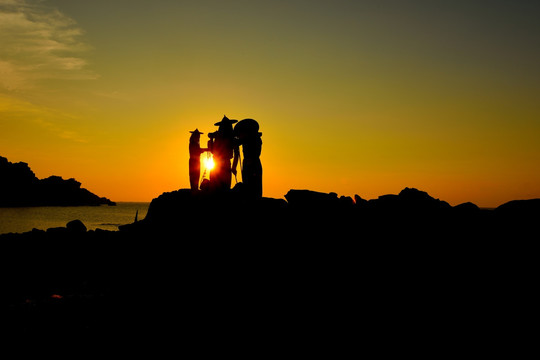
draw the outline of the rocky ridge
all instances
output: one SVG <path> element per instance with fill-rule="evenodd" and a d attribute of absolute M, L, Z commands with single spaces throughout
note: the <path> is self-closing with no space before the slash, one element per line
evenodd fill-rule
<path fill-rule="evenodd" d="M 9 162 L 6 158 L 0 156 L 0 207 L 18 207 L 41 206 L 84 206 L 115 205 L 114 202 L 104 197 L 100 197 L 81 187 L 81 183 L 72 178 L 65 180 L 61 177 L 57 176 L 53 176 L 43 179 L 38 179 L 27 163 L 22 162 L 14 163 Z"/>
<path fill-rule="evenodd" d="M 536 261 L 535 234 L 540 208 L 538 199 L 511 202 L 493 210 L 483 210 L 470 203 L 452 206 L 417 189 L 406 188 L 398 194 L 367 200 L 305 190 L 290 190 L 283 199 L 250 199 L 239 187 L 219 195 L 183 189 L 163 194 L 153 200 L 144 219 L 120 227 L 119 231 L 88 230 L 80 221 L 72 221 L 65 227 L 25 233 L 0 235 L 0 248 L 4 295 L 0 300 L 3 321 L 11 332 L 93 334 L 170 335 L 177 330 L 195 334 L 220 327 L 220 334 L 243 334 L 243 339 L 254 339 L 278 334 L 297 339 L 303 337 L 325 341 L 350 336 L 350 324 L 360 324 L 378 332 L 390 323 L 407 325 L 407 333 L 416 324 L 442 323 L 448 331 L 472 318 L 490 325 L 495 313 L 498 325 L 507 320 L 504 309 L 510 307 L 512 317 L 526 317 Z"/>

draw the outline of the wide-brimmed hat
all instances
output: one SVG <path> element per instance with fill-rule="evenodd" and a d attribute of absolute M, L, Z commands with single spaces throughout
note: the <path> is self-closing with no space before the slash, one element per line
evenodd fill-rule
<path fill-rule="evenodd" d="M 233 124 L 238 122 L 238 120 L 236 120 L 228 119 L 225 115 L 221 121 L 214 124 L 216 126 L 218 126 L 228 124 Z"/>
<path fill-rule="evenodd" d="M 234 130 L 236 134 L 243 134 L 241 133 L 249 134 L 253 134 L 258 132 L 259 130 L 259 125 L 257 121 L 253 119 L 244 119 L 240 121 L 235 125 Z"/>
<path fill-rule="evenodd" d="M 194 131 L 190 131 L 190 133 L 197 134 L 201 135 L 199 134 L 205 134 L 201 132 L 197 129 L 199 128 L 195 129 Z"/>

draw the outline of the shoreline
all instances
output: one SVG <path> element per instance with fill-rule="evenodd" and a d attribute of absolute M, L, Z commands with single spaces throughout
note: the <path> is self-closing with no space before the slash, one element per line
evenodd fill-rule
<path fill-rule="evenodd" d="M 77 219 L 81 219 L 90 231 L 100 227 L 105 230 L 118 230 L 117 226 L 132 222 L 134 220 L 137 210 L 139 218 L 144 217 L 150 204 L 149 202 L 119 202 L 115 207 L 106 206 L 58 206 L 28 207 L 0 208 L 0 234 L 15 233 L 19 234 L 30 231 L 35 228 L 41 230 L 46 230 L 52 227 L 60 227 L 65 226 L 67 222 Z"/>

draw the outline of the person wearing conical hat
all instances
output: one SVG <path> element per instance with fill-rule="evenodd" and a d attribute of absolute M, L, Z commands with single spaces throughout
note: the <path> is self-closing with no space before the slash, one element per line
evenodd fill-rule
<path fill-rule="evenodd" d="M 234 135 L 237 140 L 237 144 L 242 146 L 243 153 L 244 157 L 241 168 L 242 174 L 242 180 L 247 193 L 254 198 L 262 198 L 262 165 L 260 159 L 262 144 L 261 138 L 262 134 L 259 130 L 259 124 L 254 119 L 244 119 L 237 123 L 234 128 Z"/>
<path fill-rule="evenodd" d="M 200 135 L 205 133 L 198 132 L 200 131 L 196 128 L 194 131 L 190 131 L 191 134 L 189 144 L 189 172 L 190 184 L 191 190 L 195 191 L 199 189 L 200 169 L 200 157 L 203 152 L 208 151 L 208 149 L 202 148 L 200 146 Z"/>
<path fill-rule="evenodd" d="M 212 189 L 219 191 L 227 190 L 231 188 L 231 179 L 232 175 L 231 160 L 238 151 L 238 148 L 235 144 L 232 124 L 233 124 L 239 121 L 230 119 L 224 116 L 222 120 L 214 125 L 219 127 L 217 131 L 208 135 L 210 137 L 209 146 L 210 147 L 214 158 L 215 166 L 210 177 L 210 185 Z"/>

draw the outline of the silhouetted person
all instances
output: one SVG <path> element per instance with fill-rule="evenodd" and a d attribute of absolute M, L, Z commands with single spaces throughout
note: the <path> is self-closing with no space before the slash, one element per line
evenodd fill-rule
<path fill-rule="evenodd" d="M 239 122 L 236 120 L 231 120 L 224 116 L 222 120 L 214 125 L 219 127 L 217 131 L 208 135 L 210 137 L 209 146 L 213 155 L 215 165 L 210 177 L 210 185 L 212 189 L 219 191 L 231 189 L 231 160 L 234 154 L 238 149 L 235 143 L 232 124 Z"/>
<path fill-rule="evenodd" d="M 262 147 L 262 142 L 261 138 L 262 134 L 259 130 L 259 125 L 254 119 L 243 119 L 235 125 L 234 132 L 238 146 L 242 144 L 244 158 L 241 166 L 242 176 L 242 180 L 246 190 L 249 194 L 255 197 L 262 197 L 262 165 L 260 160 L 260 156 Z M 233 172 L 236 172 L 235 165 L 233 165 Z M 235 156 L 235 163 L 237 160 Z"/>
<path fill-rule="evenodd" d="M 208 150 L 200 147 L 200 135 L 204 133 L 200 133 L 197 128 L 193 131 L 189 131 L 192 135 L 190 136 L 189 149 L 190 158 L 189 159 L 189 173 L 191 190 L 198 190 L 199 186 L 200 174 L 200 155 L 204 152 Z"/>

